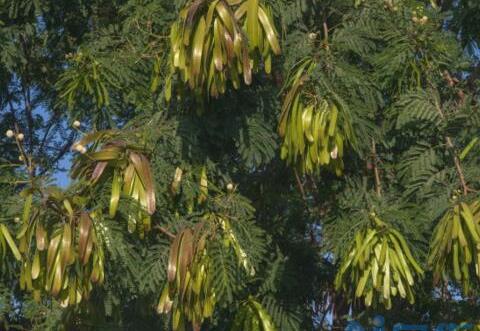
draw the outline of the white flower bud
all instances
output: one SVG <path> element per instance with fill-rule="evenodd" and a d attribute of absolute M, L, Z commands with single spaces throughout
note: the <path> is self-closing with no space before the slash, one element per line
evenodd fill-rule
<path fill-rule="evenodd" d="M 227 184 L 227 189 L 228 191 L 232 191 L 233 189 L 234 188 L 232 183 L 228 183 L 230 184 Z"/>
<path fill-rule="evenodd" d="M 81 126 L 81 122 L 77 120 L 75 120 L 72 125 L 73 125 L 74 128 L 79 128 Z"/>
<path fill-rule="evenodd" d="M 19 141 L 23 141 L 24 137 L 24 134 L 23 133 L 19 133 L 17 136 L 17 138 Z"/>
<path fill-rule="evenodd" d="M 60 306 L 63 308 L 67 308 L 69 304 L 69 297 L 68 295 L 65 299 L 60 302 Z"/>
<path fill-rule="evenodd" d="M 308 38 L 310 41 L 314 41 L 317 37 L 317 33 L 312 32 L 308 34 Z"/>
<path fill-rule="evenodd" d="M 330 153 L 331 158 L 335 160 L 336 158 L 337 160 L 338 154 L 338 148 L 336 145 L 333 150 Z"/>
<path fill-rule="evenodd" d="M 15 224 L 16 223 L 20 222 L 20 218 L 19 217 L 15 217 L 14 220 Z"/>
<path fill-rule="evenodd" d="M 18 161 L 24 161 L 24 158 L 21 154 L 18 159 L 20 160 Z"/>
<path fill-rule="evenodd" d="M 77 143 L 74 145 L 74 149 L 78 152 L 81 152 L 83 150 L 84 146 L 81 144 Z"/>
<path fill-rule="evenodd" d="M 87 152 L 87 148 L 84 146 L 83 145 L 80 151 L 81 154 L 85 154 Z"/>
<path fill-rule="evenodd" d="M 9 138 L 11 138 L 15 135 L 14 134 L 13 130 L 7 130 L 6 132 L 6 136 Z"/>

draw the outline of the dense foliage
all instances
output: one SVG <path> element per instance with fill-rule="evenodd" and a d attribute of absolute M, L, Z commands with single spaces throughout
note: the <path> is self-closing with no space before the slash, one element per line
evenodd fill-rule
<path fill-rule="evenodd" d="M 480 165 L 479 160 L 480 2 L 469 0 L 114 0 L 0 0 L 0 132 L 0 201 L 0 324 L 2 329 L 69 330 L 317 330 L 333 326 L 341 328 L 351 316 L 365 322 L 377 311 L 390 321 L 437 323 L 451 320 L 480 323 Z"/>

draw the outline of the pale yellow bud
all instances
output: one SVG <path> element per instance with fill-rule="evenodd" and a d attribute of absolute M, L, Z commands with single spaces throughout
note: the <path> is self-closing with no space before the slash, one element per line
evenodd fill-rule
<path fill-rule="evenodd" d="M 72 125 L 73 125 L 74 128 L 79 128 L 81 126 L 81 122 L 77 120 L 75 120 Z"/>
<path fill-rule="evenodd" d="M 227 184 L 227 189 L 228 191 L 232 191 L 234 187 L 232 183 L 228 183 L 230 184 Z"/>
<path fill-rule="evenodd" d="M 336 158 L 337 160 L 338 154 L 338 148 L 336 145 L 333 150 L 330 153 L 331 158 L 335 160 Z"/>
<path fill-rule="evenodd" d="M 19 141 L 23 141 L 24 137 L 24 134 L 23 133 L 19 133 L 17 136 L 17 138 Z"/>
<path fill-rule="evenodd" d="M 9 138 L 11 138 L 15 135 L 14 134 L 13 130 L 7 130 L 6 132 L 6 136 Z"/>
<path fill-rule="evenodd" d="M 81 152 L 83 150 L 84 146 L 78 143 L 74 145 L 74 149 L 78 152 Z"/>

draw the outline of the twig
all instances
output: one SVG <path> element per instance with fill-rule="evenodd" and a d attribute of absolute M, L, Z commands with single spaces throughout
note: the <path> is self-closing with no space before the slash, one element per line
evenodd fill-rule
<path fill-rule="evenodd" d="M 31 157 L 29 157 L 25 151 L 21 142 L 18 138 L 18 135 L 20 132 L 18 125 L 15 122 L 15 141 L 20 154 L 22 156 L 22 160 L 24 163 L 33 185 L 33 179 L 35 176 L 35 170 L 32 161 Z"/>
<path fill-rule="evenodd" d="M 463 194 L 467 196 L 469 189 L 466 182 L 459 158 L 460 157 L 458 157 L 451 139 L 448 135 L 446 138 L 447 147 L 452 151 L 455 167 L 459 177 L 463 191 Z"/>
<path fill-rule="evenodd" d="M 305 204 L 307 207 L 308 209 L 308 201 L 306 195 L 305 190 L 302 183 L 301 184 L 301 180 L 296 169 L 294 169 L 294 172 L 296 180 L 297 185 L 299 190 L 301 194 Z"/>
<path fill-rule="evenodd" d="M 375 181 L 375 189 L 376 193 L 380 198 L 382 191 L 380 176 L 378 168 L 378 160 L 376 150 L 376 146 L 375 141 L 376 140 L 372 139 L 372 159 L 373 169 Z"/>
<path fill-rule="evenodd" d="M 329 48 L 329 33 L 328 26 L 326 21 L 323 22 L 324 41 L 324 46 L 327 51 Z"/>
<path fill-rule="evenodd" d="M 450 136 L 446 135 L 445 138 L 447 149 L 448 149 L 452 152 L 454 164 L 462 186 L 463 194 L 467 196 L 469 189 L 465 180 L 464 172 L 463 171 L 460 160 L 456 152 L 454 145 Z M 435 106 L 437 111 L 439 115 L 442 120 L 445 120 L 445 115 L 439 103 L 439 100 L 435 99 Z M 434 88 L 432 83 L 431 85 L 433 89 Z"/>
<path fill-rule="evenodd" d="M 154 228 L 158 230 L 164 234 L 170 238 L 168 239 L 174 240 L 176 236 L 171 232 L 165 228 L 159 225 L 155 225 Z"/>

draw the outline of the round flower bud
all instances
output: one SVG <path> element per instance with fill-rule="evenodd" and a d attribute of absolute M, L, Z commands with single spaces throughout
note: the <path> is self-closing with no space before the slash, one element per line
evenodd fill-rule
<path fill-rule="evenodd" d="M 15 135 L 14 134 L 13 130 L 7 130 L 6 132 L 6 136 L 9 138 L 11 138 Z"/>
<path fill-rule="evenodd" d="M 20 160 L 18 161 L 24 161 L 24 158 L 21 154 L 18 159 Z"/>
<path fill-rule="evenodd" d="M 87 152 L 87 148 L 84 146 L 83 145 L 80 151 L 81 154 L 85 154 Z"/>
<path fill-rule="evenodd" d="M 16 223 L 20 222 L 20 218 L 19 217 L 15 217 L 14 220 L 15 224 Z"/>
<path fill-rule="evenodd" d="M 233 189 L 234 188 L 232 183 L 228 183 L 230 184 L 227 184 L 227 189 L 228 191 L 232 191 Z"/>
<path fill-rule="evenodd" d="M 77 120 L 75 120 L 72 125 L 73 125 L 74 128 L 79 128 L 81 126 L 81 122 Z"/>
<path fill-rule="evenodd" d="M 23 133 L 19 133 L 17 136 L 17 138 L 19 141 L 23 141 L 24 137 L 24 134 Z"/>
<path fill-rule="evenodd" d="M 312 32 L 308 34 L 308 38 L 310 41 L 314 41 L 317 37 L 317 34 L 313 32 Z"/>
<path fill-rule="evenodd" d="M 84 146 L 80 144 L 76 144 L 75 143 L 74 148 L 77 152 L 81 152 L 84 147 Z"/>
<path fill-rule="evenodd" d="M 337 160 L 338 154 L 338 148 L 336 145 L 333 150 L 330 153 L 331 158 L 335 160 L 336 158 Z"/>

